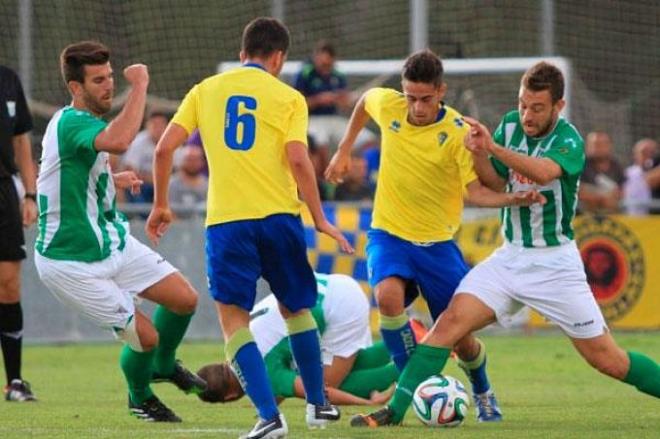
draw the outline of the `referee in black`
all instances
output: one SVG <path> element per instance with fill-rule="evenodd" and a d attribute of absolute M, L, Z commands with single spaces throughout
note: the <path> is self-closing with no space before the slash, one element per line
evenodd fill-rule
<path fill-rule="evenodd" d="M 27 382 L 21 378 L 21 361 L 23 322 L 22 308 L 20 302 L 20 263 L 26 256 L 23 229 L 35 222 L 37 215 L 35 169 L 32 156 L 29 132 L 32 128 L 32 121 L 20 81 L 15 72 L 5 66 L 0 66 L 0 338 L 7 381 L 3 391 L 6 401 L 32 401 L 36 400 Z M 12 178 L 15 173 L 20 174 L 25 190 L 24 200 L 20 201 Z"/>

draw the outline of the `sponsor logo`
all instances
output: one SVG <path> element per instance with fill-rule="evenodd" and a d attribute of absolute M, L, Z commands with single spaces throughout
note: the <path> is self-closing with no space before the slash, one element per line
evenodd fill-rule
<path fill-rule="evenodd" d="M 465 123 L 462 118 L 458 117 L 455 117 L 453 121 L 456 126 L 460 128 L 464 126 Z"/>
<path fill-rule="evenodd" d="M 16 116 L 16 102 L 14 101 L 6 101 L 6 104 L 9 117 L 12 118 Z"/>
<path fill-rule="evenodd" d="M 584 264 L 587 281 L 606 319 L 610 321 L 615 321 L 625 316 L 637 303 L 641 297 L 645 281 L 645 263 L 641 243 L 628 227 L 610 218 L 604 217 L 587 218 L 574 228 L 582 259 Z M 591 322 L 584 322 L 585 326 Z"/>
<path fill-rule="evenodd" d="M 594 323 L 594 321 L 593 319 L 588 321 L 575 323 L 572 325 L 575 327 L 585 327 L 590 325 Z"/>
<path fill-rule="evenodd" d="M 401 125 L 399 121 L 395 120 L 394 120 L 390 123 L 389 128 L 390 130 L 396 133 L 397 133 L 400 131 Z"/>

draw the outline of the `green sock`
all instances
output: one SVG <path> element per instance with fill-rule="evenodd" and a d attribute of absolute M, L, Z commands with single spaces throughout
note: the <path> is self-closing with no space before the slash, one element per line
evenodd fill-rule
<path fill-rule="evenodd" d="M 380 341 L 365 349 L 361 349 L 358 353 L 355 361 L 352 370 L 371 369 L 384 366 L 391 362 L 390 354 L 384 342 Z"/>
<path fill-rule="evenodd" d="M 171 376 L 174 372 L 176 350 L 180 343 L 187 329 L 193 314 L 181 315 L 175 313 L 160 305 L 156 309 L 153 316 L 153 323 L 159 335 L 159 342 L 155 351 L 153 371 L 160 376 L 166 377 Z"/>
<path fill-rule="evenodd" d="M 339 389 L 368 400 L 372 391 L 383 391 L 387 389 L 396 381 L 399 376 L 399 372 L 394 363 L 391 362 L 384 366 L 367 369 L 353 370 L 344 380 L 340 385 Z"/>
<path fill-rule="evenodd" d="M 452 349 L 446 348 L 436 347 L 419 343 L 402 372 L 394 394 L 388 405 L 394 412 L 393 423 L 400 423 L 403 419 L 408 408 L 412 401 L 413 393 L 419 384 L 432 375 L 440 373 L 444 367 Z"/>
<path fill-rule="evenodd" d="M 152 364 L 154 355 L 154 351 L 144 352 L 137 352 L 131 349 L 128 345 L 124 345 L 120 357 L 120 365 L 126 379 L 128 385 L 131 401 L 136 404 L 140 404 L 154 395 L 149 385 L 152 377 Z"/>
<path fill-rule="evenodd" d="M 660 367 L 655 361 L 643 354 L 629 351 L 628 354 L 630 361 L 630 368 L 626 376 L 623 380 L 624 382 L 635 386 L 641 392 L 660 398 Z"/>

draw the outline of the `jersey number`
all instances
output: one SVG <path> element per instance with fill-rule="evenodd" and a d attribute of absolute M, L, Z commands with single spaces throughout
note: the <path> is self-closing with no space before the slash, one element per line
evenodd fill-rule
<path fill-rule="evenodd" d="M 242 103 L 245 110 L 256 110 L 257 106 L 257 101 L 253 97 L 238 95 L 234 95 L 229 98 L 227 102 L 225 118 L 224 141 L 227 146 L 231 149 L 238 150 L 249 150 L 253 145 L 255 140 L 256 120 L 253 114 L 249 112 L 239 114 L 239 112 Z M 242 126 L 242 135 L 239 140 L 239 126 Z"/>

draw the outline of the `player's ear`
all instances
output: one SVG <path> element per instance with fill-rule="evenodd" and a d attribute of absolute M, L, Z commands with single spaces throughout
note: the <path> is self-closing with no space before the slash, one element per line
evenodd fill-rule
<path fill-rule="evenodd" d="M 438 90 L 439 96 L 441 100 L 443 99 L 447 90 L 447 84 L 443 82 L 439 85 Z"/>
<path fill-rule="evenodd" d="M 554 104 L 554 108 L 556 109 L 558 113 L 562 111 L 565 106 L 565 101 L 564 99 L 560 99 Z"/>
<path fill-rule="evenodd" d="M 73 80 L 72 80 L 67 83 L 67 86 L 70 92 L 73 96 L 75 96 L 79 95 L 82 90 L 83 84 L 77 81 Z"/>

